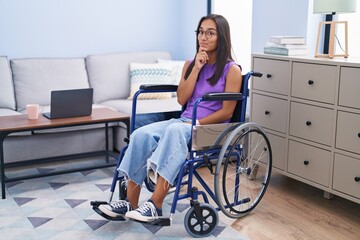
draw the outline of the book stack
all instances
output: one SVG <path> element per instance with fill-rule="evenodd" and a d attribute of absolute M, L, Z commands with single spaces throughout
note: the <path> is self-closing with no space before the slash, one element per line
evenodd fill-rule
<path fill-rule="evenodd" d="M 305 41 L 304 37 L 296 36 L 271 36 L 269 40 L 264 48 L 264 53 L 270 54 L 283 55 L 289 56 L 292 55 L 307 55 L 308 53 L 308 47 Z"/>

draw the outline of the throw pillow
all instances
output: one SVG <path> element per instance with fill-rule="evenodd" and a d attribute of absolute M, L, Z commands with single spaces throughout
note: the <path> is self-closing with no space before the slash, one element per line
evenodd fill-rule
<path fill-rule="evenodd" d="M 142 63 L 130 63 L 130 94 L 128 99 L 133 99 L 134 94 L 139 90 L 140 85 L 147 84 L 172 84 L 170 75 L 172 68 L 169 64 L 163 63 L 146 64 Z M 171 92 L 161 93 L 154 92 L 156 93 L 144 93 L 139 95 L 137 99 L 160 99 L 169 98 L 173 97 Z"/>
<path fill-rule="evenodd" d="M 165 63 L 169 64 L 172 68 L 171 73 L 171 78 L 172 84 L 178 85 L 181 78 L 182 70 L 185 63 L 185 61 L 175 60 L 171 60 L 157 59 L 158 63 Z"/>

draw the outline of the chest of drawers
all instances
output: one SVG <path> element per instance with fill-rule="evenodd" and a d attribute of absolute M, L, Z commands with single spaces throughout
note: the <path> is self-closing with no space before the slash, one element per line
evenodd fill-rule
<path fill-rule="evenodd" d="M 352 59 L 336 58 L 331 60 L 327 59 L 317 59 L 310 57 L 293 57 L 262 54 L 252 54 L 252 70 L 263 73 L 262 78 L 254 78 L 251 87 L 250 120 L 256 122 L 265 128 L 269 136 L 273 151 L 273 168 L 280 173 L 324 190 L 327 196 L 334 194 L 348 199 L 355 202 L 360 203 L 360 59 Z"/>

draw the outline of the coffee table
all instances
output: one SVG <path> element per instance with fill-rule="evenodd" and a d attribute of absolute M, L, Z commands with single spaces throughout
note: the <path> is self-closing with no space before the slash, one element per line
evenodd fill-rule
<path fill-rule="evenodd" d="M 80 171 L 102 168 L 116 165 L 116 163 L 112 164 L 109 164 L 109 157 L 117 158 L 117 153 L 109 149 L 108 134 L 109 123 L 118 122 L 124 122 L 127 128 L 127 134 L 129 137 L 130 125 L 130 116 L 126 114 L 112 110 L 108 108 L 93 109 L 91 116 L 54 119 L 51 120 L 43 116 L 39 116 L 39 119 L 35 120 L 28 120 L 26 114 L 21 115 L 7 116 L 0 117 L 0 171 L 2 195 L 2 199 L 6 199 L 5 187 L 5 183 L 34 178 L 61 174 Z M 33 131 L 38 130 L 60 128 L 87 125 L 91 125 L 93 124 L 104 124 L 105 128 L 105 150 L 61 156 L 39 159 L 29 160 L 13 163 L 5 163 L 4 156 L 4 146 L 3 148 L 4 141 L 9 134 L 16 132 Z M 29 175 L 11 178 L 6 177 L 5 172 L 5 168 L 28 165 L 36 163 L 41 163 L 66 160 L 76 158 L 81 158 L 93 156 L 97 156 L 99 155 L 106 155 L 106 161 L 102 164 L 80 168 L 70 169 L 48 173 Z"/>

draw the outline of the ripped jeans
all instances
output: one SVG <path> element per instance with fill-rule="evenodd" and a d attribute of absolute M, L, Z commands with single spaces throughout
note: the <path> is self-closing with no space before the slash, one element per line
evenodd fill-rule
<path fill-rule="evenodd" d="M 141 186 L 147 175 L 147 171 L 150 166 L 156 175 L 159 175 L 164 178 L 167 182 L 173 185 L 182 165 L 186 158 L 188 153 L 188 143 L 191 137 L 191 124 L 184 122 L 191 122 L 191 119 L 185 118 L 177 118 L 153 123 L 136 129 L 131 135 L 130 142 L 122 161 L 118 169 L 120 176 L 123 176 L 128 179 Z"/>

